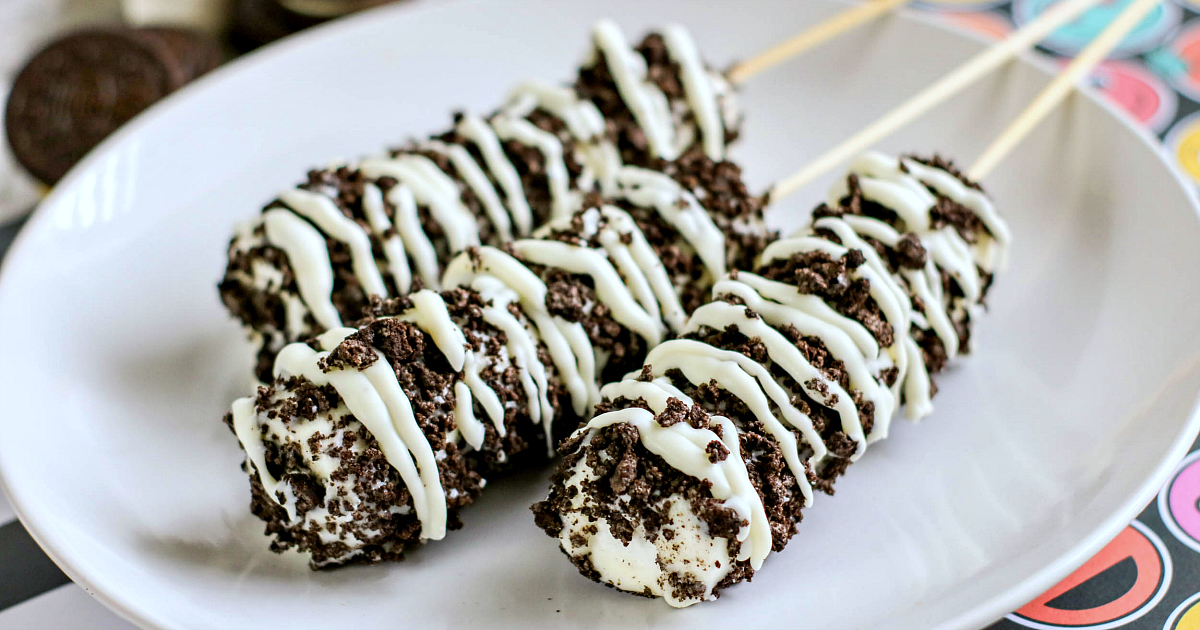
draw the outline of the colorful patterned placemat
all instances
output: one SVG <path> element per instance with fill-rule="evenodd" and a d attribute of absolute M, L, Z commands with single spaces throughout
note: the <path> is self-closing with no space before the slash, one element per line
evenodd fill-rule
<path fill-rule="evenodd" d="M 992 630 L 1151 628 L 1170 630 L 1200 630 L 1200 440 L 1153 503 L 1099 553 L 1061 583 L 992 626 Z M 1090 77 L 1093 85 L 1162 140 L 1164 153 L 1200 187 L 1200 0 L 1164 0 L 1121 44 L 1116 52 Z M 997 39 L 1039 15 L 1054 0 L 924 0 L 916 6 L 947 23 Z M 1042 45 L 1042 51 L 1065 60 L 1076 53 L 1131 0 L 1110 0 L 1054 34 Z"/>

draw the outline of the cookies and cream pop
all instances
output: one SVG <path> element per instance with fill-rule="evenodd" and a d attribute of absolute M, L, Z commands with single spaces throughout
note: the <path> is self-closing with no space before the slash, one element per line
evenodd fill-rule
<path fill-rule="evenodd" d="M 438 289 L 445 266 L 454 255 L 476 245 L 496 246 L 526 236 L 549 221 L 571 218 L 589 193 L 616 194 L 623 166 L 662 168 L 662 163 L 690 156 L 723 161 L 726 144 L 736 138 L 740 115 L 733 90 L 724 77 L 704 64 L 686 30 L 672 25 L 632 46 L 613 22 L 601 21 L 594 29 L 592 50 L 572 86 L 526 81 L 514 86 L 503 106 L 489 116 L 456 113 L 451 130 L 358 162 L 312 171 L 305 183 L 281 193 L 257 218 L 241 226 L 229 245 L 227 270 L 219 288 L 224 305 L 252 332 L 260 346 L 258 374 L 266 380 L 275 353 L 287 343 L 312 336 L 360 318 L 370 296 L 396 297 L 420 287 Z"/>
<path fill-rule="evenodd" d="M 694 310 L 679 337 L 652 348 L 640 370 L 603 388 L 599 413 L 565 442 L 548 498 L 534 506 L 535 518 L 585 576 L 621 590 L 661 597 L 675 607 L 715 598 L 721 589 L 751 577 L 772 550 L 782 550 L 817 491 L 831 492 L 833 482 L 874 442 L 887 436 L 891 420 L 902 411 L 914 421 L 932 412 L 933 375 L 970 349 L 971 333 L 996 271 L 1002 267 L 1010 233 L 986 195 L 946 162 L 869 153 L 856 160 L 802 233 L 770 243 L 753 273 L 734 271 L 714 284 L 711 301 Z"/>

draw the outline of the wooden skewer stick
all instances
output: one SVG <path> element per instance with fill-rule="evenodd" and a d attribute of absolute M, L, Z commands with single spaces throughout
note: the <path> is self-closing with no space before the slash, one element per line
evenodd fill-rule
<path fill-rule="evenodd" d="M 871 0 L 847 9 L 816 25 L 766 50 L 752 58 L 739 63 L 730 70 L 729 77 L 734 84 L 741 84 L 749 78 L 786 60 L 813 48 L 843 33 L 876 17 L 889 12 L 909 2 L 911 0 Z"/>
<path fill-rule="evenodd" d="M 799 171 L 777 183 L 770 193 L 769 199 L 776 201 L 789 195 L 844 162 L 872 146 L 885 137 L 967 87 L 1022 52 L 1031 48 L 1038 42 L 1092 6 L 1098 4 L 1099 0 L 1063 0 L 1001 42 L 974 57 L 842 143 L 836 146 Z"/>
<path fill-rule="evenodd" d="M 1160 0 L 1137 0 L 1128 6 L 1090 43 L 1079 54 L 992 143 L 968 170 L 967 177 L 977 181 L 985 178 L 1006 155 L 1062 101 L 1072 92 L 1080 81 L 1118 45 L 1128 33 L 1140 23 L 1147 13 L 1158 5 Z"/>
<path fill-rule="evenodd" d="M 1158 5 L 1160 0 L 1137 0 L 1128 6 L 1090 43 L 1080 53 L 991 144 L 967 171 L 967 177 L 976 181 L 983 179 L 998 165 L 1000 161 L 1060 103 L 1073 92 L 1078 83 L 1120 43 L 1128 33 L 1134 29 L 1148 13 Z M 1133 409 L 1121 422 L 1122 426 L 1138 422 L 1151 412 L 1162 397 L 1200 365 L 1200 352 L 1184 360 L 1164 381 L 1156 391 Z"/>

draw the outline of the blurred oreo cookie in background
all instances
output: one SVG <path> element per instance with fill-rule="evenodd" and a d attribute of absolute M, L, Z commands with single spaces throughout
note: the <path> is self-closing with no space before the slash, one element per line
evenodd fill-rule
<path fill-rule="evenodd" d="M 154 28 L 140 29 L 109 27 L 74 31 L 47 44 L 28 61 L 13 82 L 5 110 L 5 130 L 10 147 L 18 162 L 43 184 L 53 185 L 84 155 L 125 122 L 176 89 L 217 66 L 223 60 L 220 46 L 210 34 L 177 28 Z"/>
<path fill-rule="evenodd" d="M 4 111 L 4 130 L 13 156 L 25 170 L 43 184 L 50 187 L 96 145 L 130 119 L 165 96 L 209 72 L 229 58 L 320 23 L 395 0 L 0 0 L 29 7 L 19 16 L 23 22 L 6 26 L 40 34 L 40 42 L 21 42 L 9 46 L 8 73 L 5 79 L 12 82 Z M 0 189 L 20 188 L 22 194 L 0 195 L 0 223 L 28 210 L 37 197 L 12 167 L 0 170 Z M 108 13 L 97 12 L 97 5 L 106 2 L 113 5 Z M 56 11 L 44 9 L 50 3 Z"/>

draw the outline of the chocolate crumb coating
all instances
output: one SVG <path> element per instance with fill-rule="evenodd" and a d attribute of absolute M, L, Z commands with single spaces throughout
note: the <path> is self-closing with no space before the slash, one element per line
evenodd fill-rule
<path fill-rule="evenodd" d="M 942 160 L 898 159 L 872 153 L 858 159 L 804 232 L 768 245 L 754 273 L 733 272 L 713 286 L 713 300 L 693 311 L 680 337 L 653 348 L 636 376 L 604 387 L 596 416 L 561 445 L 563 456 L 546 500 L 532 506 L 536 523 L 549 534 L 586 577 L 624 591 L 663 598 L 674 607 L 716 598 L 722 588 L 751 578 L 770 551 L 780 551 L 791 538 L 816 489 L 831 495 L 836 479 L 875 441 L 887 436 L 889 424 L 902 404 L 913 421 L 932 412 L 933 376 L 968 349 L 972 327 L 1007 249 L 1010 233 L 982 191 Z"/>
<path fill-rule="evenodd" d="M 583 416 L 598 400 L 597 383 L 615 380 L 640 366 L 648 350 L 664 340 L 678 335 L 687 319 L 726 271 L 756 259 L 773 237 L 761 219 L 762 198 L 751 195 L 742 183 L 740 169 L 727 162 L 717 163 L 701 155 L 670 165 L 672 175 L 634 167 L 623 167 L 616 177 L 616 192 L 610 199 L 593 194 L 583 200 L 583 209 L 567 218 L 553 220 L 534 234 L 536 238 L 517 240 L 498 248 L 482 247 L 452 261 L 444 278 L 445 283 L 469 287 L 480 276 L 492 276 L 522 295 L 523 305 L 578 331 L 579 340 L 571 345 L 581 367 L 574 400 L 576 415 Z M 678 183 L 681 179 L 692 185 L 690 189 Z"/>
<path fill-rule="evenodd" d="M 485 303 L 476 292 L 453 288 L 439 294 L 427 290 L 386 302 L 376 299 L 358 329 L 331 329 L 309 345 L 293 344 L 279 354 L 274 382 L 260 387 L 256 396 L 237 401 L 226 419 L 248 453 L 244 467 L 251 479 L 251 511 L 264 521 L 275 552 L 295 548 L 308 554 L 313 569 L 400 559 L 407 548 L 462 526 L 457 511 L 476 500 L 488 476 L 526 457 L 546 457 L 545 432 L 552 419 L 539 416 L 542 411 L 563 408 L 563 394 L 552 361 L 545 362 L 536 376 L 520 362 L 522 342 L 538 356 L 546 356 L 533 327 L 520 311 L 497 301 Z"/>
<path fill-rule="evenodd" d="M 457 112 L 452 129 L 352 164 L 313 170 L 307 180 L 267 205 L 260 216 L 239 228 L 229 245 L 227 268 L 218 288 L 223 304 L 249 331 L 260 350 L 256 373 L 267 381 L 273 356 L 284 346 L 360 318 L 371 295 L 394 298 L 422 288 L 438 289 L 448 260 L 471 246 L 497 246 L 528 235 L 548 221 L 572 216 L 589 193 L 615 194 L 620 171 L 629 165 L 664 169 L 672 161 L 684 162 L 676 171 L 680 178 L 702 158 L 719 165 L 741 119 L 729 82 L 701 61 L 689 36 L 676 26 L 649 36 L 636 48 L 627 43 L 617 27 L 608 21 L 596 25 L 593 51 L 572 88 L 527 81 L 514 87 L 505 105 L 487 117 Z M 619 139 L 638 136 L 643 125 L 661 146 L 621 154 Z M 618 74 L 592 72 L 593 66 L 624 68 Z M 632 101 L 662 105 L 648 109 L 630 105 Z"/>

